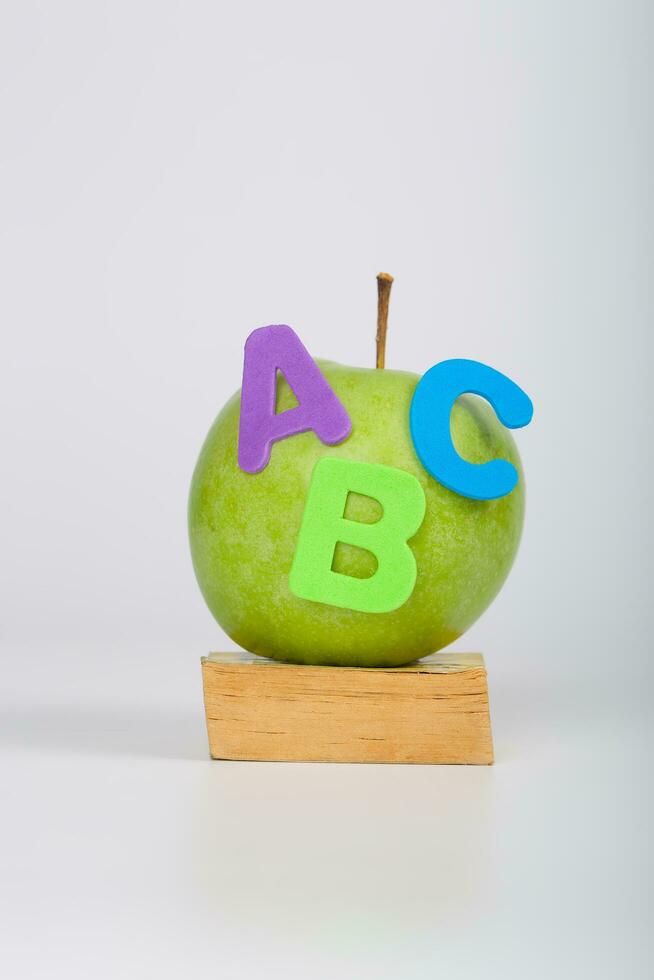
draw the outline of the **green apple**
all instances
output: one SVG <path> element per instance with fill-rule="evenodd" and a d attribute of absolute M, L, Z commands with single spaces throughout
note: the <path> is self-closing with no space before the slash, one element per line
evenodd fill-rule
<path fill-rule="evenodd" d="M 462 396 L 453 407 L 451 422 L 453 442 L 460 455 L 474 464 L 498 457 L 513 462 L 521 476 L 517 486 L 509 496 L 489 501 L 470 500 L 446 489 L 429 475 L 416 456 L 409 428 L 409 408 L 419 376 L 401 371 L 355 368 L 329 362 L 317 362 L 351 417 L 353 434 L 339 446 L 324 446 L 311 431 L 274 443 L 268 467 L 256 475 L 241 471 L 237 462 L 240 392 L 227 402 L 207 436 L 192 478 L 189 506 L 190 543 L 196 576 L 205 599 L 216 620 L 236 643 L 255 654 L 298 663 L 361 666 L 401 666 L 452 643 L 481 615 L 500 589 L 510 569 L 519 544 L 524 514 L 524 484 L 516 444 L 486 401 L 471 395 Z M 298 598 L 289 590 L 289 575 L 312 472 L 316 461 L 327 455 L 394 466 L 413 474 L 424 488 L 427 510 L 422 526 L 409 543 L 417 562 L 417 581 L 412 595 L 400 608 L 386 614 L 363 613 Z M 333 570 L 362 578 L 374 574 L 377 559 L 370 553 L 340 542 L 335 549 Z M 345 516 L 354 520 L 373 521 L 380 516 L 380 505 L 371 498 L 350 494 Z M 297 403 L 288 385 L 280 377 L 277 409 L 282 411 Z"/>

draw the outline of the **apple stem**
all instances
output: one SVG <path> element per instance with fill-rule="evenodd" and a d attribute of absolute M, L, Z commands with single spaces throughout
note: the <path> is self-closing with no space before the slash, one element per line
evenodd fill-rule
<path fill-rule="evenodd" d="M 387 333 L 389 304 L 391 288 L 394 280 L 390 274 L 383 272 L 377 275 L 378 297 L 377 329 L 376 338 L 376 369 L 383 369 L 385 366 L 386 340 Z"/>

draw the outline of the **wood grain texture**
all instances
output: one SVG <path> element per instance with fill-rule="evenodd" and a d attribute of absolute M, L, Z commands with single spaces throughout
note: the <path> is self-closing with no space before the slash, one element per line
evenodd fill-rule
<path fill-rule="evenodd" d="M 415 664 L 397 668 L 348 668 L 284 664 L 243 653 L 213 654 L 201 661 L 210 752 L 213 758 L 237 760 L 461 764 L 487 765 L 493 763 L 493 753 L 486 671 L 480 654 L 435 654 Z"/>

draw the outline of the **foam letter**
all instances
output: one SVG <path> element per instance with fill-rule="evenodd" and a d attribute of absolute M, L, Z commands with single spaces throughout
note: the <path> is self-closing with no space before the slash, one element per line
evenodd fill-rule
<path fill-rule="evenodd" d="M 368 613 L 384 613 L 399 608 L 412 595 L 417 575 L 415 558 L 407 542 L 421 526 L 426 506 L 424 492 L 419 482 L 412 474 L 390 466 L 326 457 L 315 463 L 289 580 L 290 590 L 300 598 Z M 332 566 L 335 547 L 339 541 L 370 551 L 377 558 L 378 568 L 370 578 L 358 578 L 333 571 Z M 382 517 L 374 524 L 345 520 L 344 513 L 349 491 L 377 499 L 383 508 Z"/>
<path fill-rule="evenodd" d="M 260 472 L 269 462 L 272 443 L 312 429 L 324 444 L 333 445 L 342 442 L 351 433 L 351 423 L 348 414 L 321 372 L 293 330 L 287 325 L 272 325 L 253 330 L 245 344 L 243 379 L 241 397 L 238 460 L 241 469 L 250 473 Z M 280 413 L 276 413 L 277 369 L 283 373 L 298 401 L 299 405 Z"/>
<path fill-rule="evenodd" d="M 410 409 L 410 429 L 416 452 L 425 469 L 445 487 L 463 496 L 479 500 L 495 499 L 509 494 L 517 484 L 518 474 L 514 466 L 506 460 L 496 459 L 480 464 L 466 462 L 456 451 L 451 440 L 450 421 L 452 407 L 457 398 L 464 393 L 473 393 L 482 396 L 490 402 L 502 424 L 511 429 L 526 426 L 532 418 L 533 406 L 525 392 L 509 378 L 492 368 L 474 360 L 454 359 L 439 363 L 427 371 L 416 387 Z"/>

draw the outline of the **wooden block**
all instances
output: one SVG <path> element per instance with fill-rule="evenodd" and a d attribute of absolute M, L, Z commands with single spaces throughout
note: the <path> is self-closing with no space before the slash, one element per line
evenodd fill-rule
<path fill-rule="evenodd" d="M 481 654 L 434 654 L 414 664 L 397 668 L 348 668 L 284 664 L 244 653 L 215 653 L 202 660 L 204 696 L 211 757 L 230 760 L 463 764 L 487 765 L 494 762 L 486 672 Z"/>

